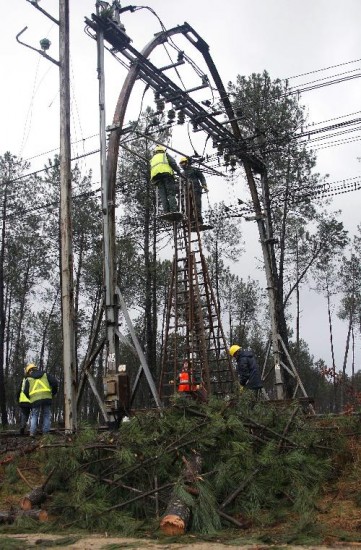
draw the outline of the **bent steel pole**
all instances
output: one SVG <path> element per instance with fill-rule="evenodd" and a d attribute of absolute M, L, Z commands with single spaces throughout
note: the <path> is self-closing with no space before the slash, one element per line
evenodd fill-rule
<path fill-rule="evenodd" d="M 285 394 L 284 381 L 281 369 L 279 337 L 279 325 L 277 315 L 277 303 L 275 274 L 272 268 L 272 257 L 270 247 L 267 241 L 268 236 L 267 232 L 252 168 L 253 162 L 260 172 L 262 180 L 266 177 L 266 168 L 259 159 L 250 157 L 245 153 L 240 152 L 240 158 L 243 164 L 245 171 L 248 185 L 251 195 L 255 213 L 261 245 L 265 271 L 267 289 L 270 311 L 271 336 L 275 375 L 275 382 L 277 399 L 281 400 L 285 398 Z M 232 105 L 217 69 L 209 52 L 209 46 L 192 28 L 190 33 L 185 35 L 190 42 L 201 52 L 209 69 L 218 90 L 232 129 L 234 136 L 241 144 L 244 143 L 239 126 L 234 113 Z"/>
<path fill-rule="evenodd" d="M 97 34 L 99 66 L 99 93 L 100 115 L 101 153 L 102 190 L 104 223 L 104 251 L 105 257 L 104 262 L 106 293 L 106 302 L 107 336 L 109 344 L 108 369 L 112 368 L 119 363 L 119 335 L 117 323 L 118 313 L 118 298 L 116 303 L 116 291 L 115 240 L 115 192 L 116 176 L 119 152 L 120 137 L 127 107 L 132 90 L 139 74 L 139 67 L 136 63 L 130 68 L 119 95 L 113 119 L 113 130 L 110 135 L 108 145 L 108 155 L 106 160 L 106 152 L 104 92 L 104 36 L 100 29 Z M 155 47 L 166 41 L 167 37 L 183 31 L 183 27 L 179 27 L 159 33 L 141 52 L 144 57 L 148 57 Z M 136 349 L 141 360 L 143 369 L 157 406 L 160 407 L 161 404 L 150 373 L 148 368 L 143 360 L 144 355 Z"/>
<path fill-rule="evenodd" d="M 98 71 L 99 87 L 99 103 L 100 149 L 101 185 L 102 197 L 103 233 L 104 271 L 105 299 L 104 307 L 105 311 L 107 351 L 107 363 L 106 368 L 108 374 L 115 374 L 117 366 L 119 363 L 119 339 L 117 335 L 118 323 L 118 310 L 116 302 L 115 286 L 115 217 L 114 212 L 115 208 L 114 199 L 114 195 L 110 189 L 107 172 L 106 161 L 105 90 L 104 61 L 104 35 L 102 30 L 98 28 L 97 35 Z M 114 420 L 112 417 L 108 420 Z"/>

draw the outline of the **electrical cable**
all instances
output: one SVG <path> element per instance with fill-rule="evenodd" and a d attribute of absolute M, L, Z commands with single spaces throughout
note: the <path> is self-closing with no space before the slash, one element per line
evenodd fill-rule
<path fill-rule="evenodd" d="M 345 62 L 327 67 L 311 71 L 297 75 L 282 79 L 284 80 L 288 80 L 305 76 L 312 74 L 313 74 L 331 69 L 347 65 L 361 61 L 361 59 L 356 59 L 356 60 Z"/>
<path fill-rule="evenodd" d="M 300 84 L 296 87 L 291 87 L 290 86 L 289 91 L 299 88 L 303 86 L 307 86 L 311 84 L 316 84 L 314 83 L 326 81 L 332 78 L 333 78 L 347 74 L 353 73 L 356 71 L 360 70 L 360 66 L 359 68 L 354 69 L 333 75 L 328 76 L 321 79 L 318 79 Z"/>
<path fill-rule="evenodd" d="M 19 152 L 19 156 L 21 157 L 24 148 L 28 137 L 25 138 L 27 132 L 27 136 L 29 135 L 30 130 L 31 126 L 32 112 L 36 90 L 36 86 L 40 64 L 40 58 L 39 56 L 36 68 L 35 76 L 34 80 L 32 93 L 29 106 L 26 117 L 24 126 L 23 127 L 23 134 Z M 29 128 L 28 132 L 27 127 L 29 119 L 30 116 Z"/>
<path fill-rule="evenodd" d="M 16 182 L 35 175 L 48 170 L 52 168 L 48 166 L 48 167 L 43 168 L 23 175 L 13 179 L 6 181 L 7 184 Z M 100 152 L 100 148 L 95 150 L 91 151 L 84 154 L 75 156 L 70 159 L 72 161 L 78 160 L 85 157 L 90 156 L 96 153 Z"/>

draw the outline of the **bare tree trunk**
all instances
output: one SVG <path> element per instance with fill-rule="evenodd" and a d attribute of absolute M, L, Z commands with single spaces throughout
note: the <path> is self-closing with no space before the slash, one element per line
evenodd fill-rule
<path fill-rule="evenodd" d="M 48 514 L 46 510 L 29 510 L 25 511 L 20 509 L 19 511 L 9 511 L 11 512 L 0 511 L 0 523 L 12 523 L 18 518 L 22 517 L 26 517 L 37 520 L 41 522 L 48 522 Z"/>
<path fill-rule="evenodd" d="M 159 375 L 157 371 L 157 352 L 156 345 L 157 337 L 158 319 L 157 296 L 157 240 L 156 221 L 153 217 L 153 229 L 152 262 L 152 334 L 153 344 L 151 357 L 149 366 L 154 374 L 155 378 L 158 379 Z M 153 199 L 152 201 L 154 204 L 154 194 L 152 194 Z"/>
<path fill-rule="evenodd" d="M 59 287 L 58 290 L 50 311 L 43 331 L 41 348 L 40 352 L 39 365 L 40 370 L 44 370 L 44 361 L 45 349 L 45 345 L 47 334 L 51 319 L 52 318 L 55 306 L 58 299 L 59 291 Z"/>
<path fill-rule="evenodd" d="M 5 303 L 4 296 L 5 288 L 4 273 L 5 251 L 6 225 L 7 202 L 8 194 L 8 180 L 3 182 L 4 196 L 3 194 L 2 216 L 1 244 L 0 253 L 0 406 L 1 420 L 3 425 L 8 425 L 8 420 L 5 385 L 4 368 L 5 348 L 5 344 L 4 340 L 5 336 L 6 314 L 4 309 Z"/>
<path fill-rule="evenodd" d="M 329 328 L 330 344 L 332 360 L 332 367 L 333 389 L 333 411 L 336 412 L 337 406 L 337 397 L 336 374 L 336 370 L 334 350 L 333 337 L 333 329 L 331 311 L 330 296 L 329 283 L 327 277 L 326 284 L 326 291 L 328 315 Z"/>
<path fill-rule="evenodd" d="M 190 517 L 190 509 L 182 500 L 178 498 L 175 492 L 173 492 L 161 521 L 160 526 L 161 531 L 167 535 L 173 536 L 176 535 L 184 534 L 186 531 Z M 196 494 L 196 490 L 193 486 L 199 475 L 201 470 L 202 462 L 201 456 L 195 452 L 188 461 L 183 456 L 183 461 L 185 465 L 182 472 L 182 478 L 189 485 L 188 489 L 191 494 Z"/>
<path fill-rule="evenodd" d="M 342 412 L 345 402 L 345 392 L 346 372 L 347 362 L 350 343 L 350 339 L 352 327 L 353 319 L 353 307 L 350 312 L 348 328 L 344 357 L 343 363 L 342 376 L 341 399 L 341 410 Z"/>
<path fill-rule="evenodd" d="M 6 287 L 5 305 L 4 305 L 6 320 L 6 334 L 5 339 L 6 345 L 4 344 L 6 348 L 6 352 L 4 352 L 5 358 L 4 357 L 5 363 L 5 378 L 7 381 L 9 374 L 10 363 L 11 349 L 11 345 L 13 337 L 10 320 L 11 320 L 12 293 L 9 288 L 9 284 L 7 284 Z"/>
<path fill-rule="evenodd" d="M 29 277 L 30 270 L 31 264 L 31 260 L 28 256 L 24 277 L 22 283 L 22 293 L 20 297 L 19 310 L 19 316 L 17 326 L 16 337 L 14 349 L 13 360 L 13 365 L 16 366 L 24 363 L 26 357 L 20 357 L 20 344 L 22 333 L 23 323 L 25 312 L 25 307 L 28 289 Z"/>
<path fill-rule="evenodd" d="M 78 310 L 79 308 L 80 284 L 81 279 L 83 262 L 84 246 L 84 234 L 82 233 L 79 240 L 78 260 L 78 264 L 75 277 L 74 288 L 74 327 L 75 335 L 74 333 L 75 347 L 75 367 L 76 379 L 78 379 L 78 360 L 79 362 L 78 353 L 79 324 Z"/>

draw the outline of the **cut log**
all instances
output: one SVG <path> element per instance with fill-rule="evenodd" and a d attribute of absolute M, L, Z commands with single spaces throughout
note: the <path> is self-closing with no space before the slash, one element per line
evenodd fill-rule
<path fill-rule="evenodd" d="M 160 529 L 165 534 L 171 536 L 184 534 L 186 532 L 190 516 L 190 510 L 186 504 L 173 491 L 164 514 L 160 523 Z M 190 493 L 196 494 L 197 490 L 190 485 L 199 478 L 202 462 L 201 458 L 198 453 L 194 453 L 192 457 L 188 460 L 183 457 L 184 467 L 182 473 L 182 478 L 189 486 L 188 488 Z"/>
<path fill-rule="evenodd" d="M 38 520 L 38 521 L 43 522 L 47 522 L 48 520 L 48 513 L 46 510 L 40 509 L 32 509 L 34 510 L 24 511 L 18 511 L 15 516 L 15 518 L 22 517 L 27 517 Z"/>
<path fill-rule="evenodd" d="M 31 486 L 22 473 L 18 468 L 17 470 L 19 475 L 31 489 L 30 493 L 21 499 L 19 505 L 22 510 L 30 510 L 34 507 L 42 503 L 46 500 L 48 496 L 51 491 L 46 491 L 46 487 L 50 480 L 55 470 L 55 467 L 49 474 L 44 483 L 40 486 L 35 487 L 31 487 Z"/>
<path fill-rule="evenodd" d="M 172 514 L 166 513 L 163 517 L 160 523 L 160 528 L 163 533 L 169 536 L 180 535 L 186 532 L 187 525 L 189 520 L 190 514 L 189 508 L 179 501 L 182 507 L 177 507 L 177 503 L 174 502 L 176 514 Z M 167 508 L 168 511 L 169 504 Z"/>
<path fill-rule="evenodd" d="M 24 517 L 28 517 L 37 520 L 41 522 L 48 522 L 48 514 L 46 510 L 42 510 L 36 509 L 38 510 L 32 510 L 25 511 L 23 510 L 6 512 L 8 511 L 0 511 L 0 523 L 13 523 L 17 518 Z"/>
<path fill-rule="evenodd" d="M 44 490 L 43 486 L 39 486 L 34 488 L 34 489 L 20 500 L 20 508 L 25 511 L 29 511 L 34 507 L 44 502 L 47 498 L 47 494 Z"/>

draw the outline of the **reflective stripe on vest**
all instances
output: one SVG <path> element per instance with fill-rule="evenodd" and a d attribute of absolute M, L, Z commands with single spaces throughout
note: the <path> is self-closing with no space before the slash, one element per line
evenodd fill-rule
<path fill-rule="evenodd" d="M 52 399 L 52 394 L 51 387 L 48 380 L 46 373 L 44 373 L 41 378 L 34 379 L 36 378 L 29 377 L 29 392 L 30 402 L 33 403 L 40 400 L 47 399 Z"/>
<path fill-rule="evenodd" d="M 25 384 L 27 379 L 25 377 L 22 382 L 21 389 L 19 397 L 19 403 L 25 403 L 30 404 L 30 399 L 25 395 L 24 390 Z"/>
<path fill-rule="evenodd" d="M 187 371 L 182 371 L 179 375 L 179 381 L 180 379 L 178 390 L 179 392 L 183 392 L 190 391 L 190 388 L 189 381 L 190 383 L 189 374 Z"/>
<path fill-rule="evenodd" d="M 158 174 L 168 173 L 173 176 L 174 172 L 169 163 L 167 157 L 166 153 L 156 153 L 152 158 L 150 162 L 151 174 L 151 181 Z"/>

